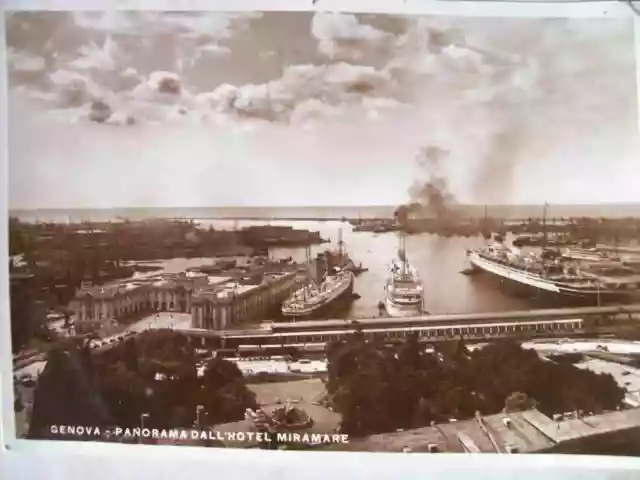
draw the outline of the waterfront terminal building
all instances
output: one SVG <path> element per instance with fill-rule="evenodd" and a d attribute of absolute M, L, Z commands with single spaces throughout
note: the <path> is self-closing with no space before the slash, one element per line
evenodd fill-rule
<path fill-rule="evenodd" d="M 160 274 L 143 278 L 131 279 L 101 286 L 84 286 L 79 289 L 69 306 L 76 316 L 76 329 L 79 333 L 92 331 L 115 321 L 126 323 L 156 312 L 173 312 L 192 313 L 191 324 L 192 328 L 220 329 L 232 328 L 243 323 L 261 320 L 274 311 L 296 288 L 297 276 L 295 272 L 267 273 L 240 278 L 211 276 L 200 272 L 184 272 L 175 274 Z"/>

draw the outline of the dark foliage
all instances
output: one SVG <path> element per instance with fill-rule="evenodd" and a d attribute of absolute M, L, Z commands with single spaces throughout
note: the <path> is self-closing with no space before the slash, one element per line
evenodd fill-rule
<path fill-rule="evenodd" d="M 435 353 L 425 353 L 425 349 L 414 336 L 393 347 L 367 341 L 357 332 L 348 341 L 332 342 L 328 348 L 328 390 L 336 409 L 343 415 L 342 427 L 345 432 L 355 436 L 426 426 L 432 422 L 446 422 L 453 418 L 460 419 L 472 418 L 476 413 L 491 414 L 506 410 L 522 410 L 535 407 L 547 415 L 572 411 L 594 412 L 615 409 L 621 405 L 625 393 L 611 376 L 579 369 L 568 363 L 555 363 L 541 360 L 536 352 L 522 348 L 517 342 L 510 340 L 499 341 L 480 349 L 469 351 L 462 339 L 441 345 Z"/>
<path fill-rule="evenodd" d="M 109 414 L 107 406 L 96 390 L 95 379 L 87 368 L 87 359 L 83 348 L 64 350 L 56 348 L 51 350 L 48 355 L 47 365 L 39 378 L 34 397 L 34 403 L 28 436 L 32 438 L 51 438 L 50 426 L 55 425 L 83 425 L 95 427 L 103 427 L 109 425 L 112 419 Z"/>
<path fill-rule="evenodd" d="M 200 426 L 243 419 L 246 408 L 256 408 L 255 395 L 246 388 L 243 376 L 235 364 L 222 359 L 211 360 L 205 368 L 204 375 L 198 377 L 195 352 L 184 338 L 168 330 L 159 330 L 144 333 L 120 344 L 99 356 L 92 355 L 88 349 L 75 347 L 68 351 L 53 354 L 43 373 L 37 389 L 32 428 L 35 436 L 41 436 L 44 426 L 53 424 L 90 425 L 102 425 L 106 422 L 125 428 L 139 427 L 144 419 L 144 426 L 151 428 L 193 427 L 199 418 Z M 90 408 L 86 399 L 92 399 L 102 405 L 103 409 Z M 73 359 L 73 369 L 69 365 L 69 358 Z"/>
<path fill-rule="evenodd" d="M 256 408 L 255 395 L 247 389 L 242 375 L 236 365 L 223 359 L 213 359 L 206 365 L 203 376 L 199 376 L 196 368 L 197 356 L 185 337 L 180 336 L 169 330 L 158 330 L 145 333 L 114 348 L 96 360 L 96 370 L 101 376 L 100 389 L 110 407 L 114 409 L 118 424 L 124 426 L 139 426 L 142 413 L 149 414 L 144 426 L 163 428 L 168 427 L 190 427 L 196 423 L 198 405 L 202 409 L 199 418 L 201 424 L 212 424 L 243 419 L 245 408 Z"/>

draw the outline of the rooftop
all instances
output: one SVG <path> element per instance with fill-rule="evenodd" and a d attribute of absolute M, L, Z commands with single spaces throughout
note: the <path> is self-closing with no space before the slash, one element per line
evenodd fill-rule
<path fill-rule="evenodd" d="M 238 280 L 230 277 L 209 277 L 209 285 L 197 288 L 194 292 L 194 299 L 209 300 L 224 300 L 233 298 L 235 296 L 246 294 L 254 290 L 261 288 L 274 281 L 289 276 L 293 276 L 293 273 L 265 273 L 262 277 L 260 283 L 242 283 Z"/>
<path fill-rule="evenodd" d="M 606 413 L 583 418 L 555 421 L 536 410 L 496 414 L 483 417 L 392 433 L 373 435 L 365 438 L 352 440 L 346 448 L 350 451 L 402 451 L 406 446 L 415 452 L 429 452 L 434 445 L 438 452 L 471 452 L 504 453 L 508 450 L 522 452 L 534 452 L 548 450 L 563 442 L 636 428 L 640 428 L 640 408 Z"/>
<path fill-rule="evenodd" d="M 196 295 L 205 298 L 213 296 L 217 298 L 224 298 L 245 293 L 260 287 L 266 283 L 288 276 L 295 275 L 291 273 L 265 273 L 260 284 L 244 284 L 229 276 L 211 276 L 195 272 L 180 272 L 178 273 L 157 273 L 143 278 L 127 279 L 100 286 L 91 286 L 80 290 L 76 296 L 80 298 L 91 297 L 99 299 L 113 297 L 119 294 L 127 293 L 146 286 L 162 289 L 171 289 L 182 287 L 195 290 Z M 13 272 L 11 278 L 18 278 Z M 207 283 L 203 284 L 205 278 Z"/>

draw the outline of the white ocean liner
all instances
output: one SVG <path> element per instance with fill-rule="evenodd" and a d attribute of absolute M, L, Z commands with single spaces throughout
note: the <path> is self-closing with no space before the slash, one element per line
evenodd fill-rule
<path fill-rule="evenodd" d="M 417 272 L 409 262 L 406 257 L 404 242 L 404 237 L 401 237 L 401 246 L 399 250 L 399 258 L 391 262 L 389 277 L 385 289 L 385 294 L 384 307 L 387 313 L 391 317 L 401 317 L 417 315 L 422 315 L 424 307 L 423 284 Z"/>
<path fill-rule="evenodd" d="M 467 251 L 467 258 L 474 269 L 486 272 L 508 281 L 546 293 L 561 296 L 588 299 L 598 302 L 609 300 L 624 300 L 635 296 L 640 286 L 640 275 L 631 269 L 619 264 L 614 267 L 609 263 L 605 265 L 600 262 L 588 263 L 564 260 L 560 255 L 554 259 L 547 260 L 536 254 L 523 255 L 518 251 L 498 243 L 483 249 Z"/>

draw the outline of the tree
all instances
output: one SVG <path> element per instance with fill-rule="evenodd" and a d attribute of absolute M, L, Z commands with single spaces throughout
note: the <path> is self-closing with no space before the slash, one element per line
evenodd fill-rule
<path fill-rule="evenodd" d="M 136 339 L 121 343 L 99 357 L 96 368 L 100 382 L 100 388 L 114 416 L 121 425 L 138 426 L 140 422 L 140 415 L 144 413 L 148 415 L 145 425 L 155 428 L 191 427 L 196 419 L 196 412 L 199 405 L 205 407 L 200 418 L 203 423 L 208 424 L 242 420 L 246 408 L 257 408 L 255 396 L 246 386 L 243 375 L 236 365 L 221 358 L 212 359 L 206 367 L 203 376 L 199 378 L 196 367 L 197 356 L 188 341 L 182 336 L 170 330 L 158 330 L 141 333 Z"/>
<path fill-rule="evenodd" d="M 93 381 L 91 373 L 87 371 L 79 357 L 79 351 L 74 348 L 68 351 L 57 348 L 53 348 L 47 356 L 47 364 L 39 378 L 34 395 L 34 403 L 28 437 L 33 438 L 51 438 L 51 425 L 90 425 L 96 427 L 103 427 L 112 424 L 108 409 L 99 394 Z"/>
<path fill-rule="evenodd" d="M 439 345 L 436 353 L 426 353 L 416 337 L 412 336 L 394 347 L 375 341 L 366 341 L 360 336 L 352 336 L 344 341 L 332 342 L 328 347 L 328 373 L 327 390 L 336 410 L 343 415 L 342 429 L 353 436 L 372 434 L 425 425 L 433 421 L 446 421 L 451 418 L 461 419 L 472 418 L 478 410 L 486 414 L 535 408 L 548 415 L 567 411 L 578 410 L 594 412 L 614 409 L 622 404 L 624 392 L 610 375 L 603 375 L 579 369 L 568 363 L 555 363 L 542 361 L 535 351 L 522 348 L 518 342 L 511 340 L 500 340 L 473 351 L 467 349 L 463 339 Z"/>
<path fill-rule="evenodd" d="M 525 393 L 519 392 L 514 392 L 506 398 L 504 410 L 507 412 L 514 412 L 528 410 L 536 408 L 537 403 L 536 401 L 528 397 Z"/>

